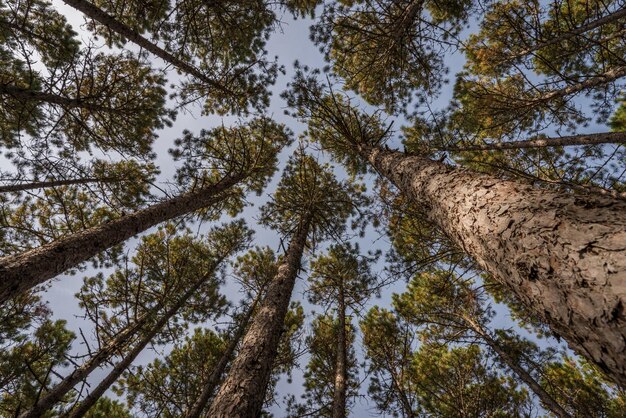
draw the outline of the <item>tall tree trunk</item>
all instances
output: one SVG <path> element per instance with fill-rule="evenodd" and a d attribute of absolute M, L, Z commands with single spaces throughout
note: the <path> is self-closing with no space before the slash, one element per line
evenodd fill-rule
<path fill-rule="evenodd" d="M 98 112 L 121 113 L 119 110 L 99 105 L 89 100 L 82 98 L 73 98 L 65 97 L 60 95 L 22 88 L 2 83 L 0 86 L 0 95 L 10 96 L 21 101 L 27 101 L 44 102 L 61 106 L 65 108 L 79 108 L 89 110 L 93 112 Z"/>
<path fill-rule="evenodd" d="M 335 374 L 334 383 L 334 391 L 332 409 L 332 414 L 333 418 L 346 418 L 346 401 L 347 379 L 347 349 L 346 326 L 346 310 L 343 283 L 341 283 L 339 288 L 338 303 L 338 318 L 339 326 L 337 338 Z"/>
<path fill-rule="evenodd" d="M 207 379 L 203 384 L 202 392 L 190 410 L 185 414 L 185 418 L 199 418 L 216 388 L 228 364 L 231 360 L 239 343 L 245 332 L 262 293 L 259 293 L 238 326 L 235 332 L 231 337 L 228 345 Z"/>
<path fill-rule="evenodd" d="M 421 157 L 360 145 L 356 150 L 382 175 L 394 183 L 403 194 L 424 208 L 428 218 L 441 227 L 451 239 L 499 282 L 507 287 L 532 311 L 545 321 L 555 333 L 565 338 L 572 348 L 592 361 L 617 382 L 626 385 L 626 230 L 626 202 L 597 196 L 585 197 L 534 188 L 528 185 L 457 167 L 453 167 Z"/>
<path fill-rule="evenodd" d="M 550 46 L 555 45 L 561 42 L 572 38 L 576 36 L 610 23 L 613 23 L 621 19 L 626 17 L 626 8 L 622 8 L 618 10 L 598 19 L 592 21 L 586 24 L 571 30 L 561 35 L 549 39 L 543 42 L 540 42 L 513 55 L 506 58 L 506 61 L 517 59 L 525 56 L 531 53 Z"/>
<path fill-rule="evenodd" d="M 143 350 L 170 320 L 212 275 L 216 269 L 225 257 L 223 257 L 211 267 L 211 271 L 207 274 L 193 286 L 186 291 L 180 299 L 163 314 L 163 315 L 135 345 L 124 357 L 121 361 L 117 363 L 105 378 L 97 385 L 95 389 L 88 394 L 69 414 L 66 418 L 82 418 L 89 410 L 104 394 L 110 387 L 132 363 Z M 25 415 L 19 418 L 34 418 L 39 415 Z"/>
<path fill-rule="evenodd" d="M 207 85 L 228 95 L 233 95 L 233 93 L 221 84 L 211 79 L 196 67 L 184 61 L 150 41 L 133 29 L 91 3 L 83 0 L 62 0 L 68 5 L 83 13 L 88 17 L 103 25 L 109 29 L 148 51 L 170 64 L 182 72 L 193 76 Z"/>
<path fill-rule="evenodd" d="M 6 257 L 0 258 L 0 305 L 13 296 L 23 293 L 111 247 L 155 225 L 169 220 L 173 218 L 217 203 L 224 199 L 224 192 L 244 178 L 243 173 L 232 176 L 226 176 L 214 185 L 161 202 L 101 225 L 96 226 L 23 253 Z"/>
<path fill-rule="evenodd" d="M 622 144 L 626 143 L 626 132 L 603 132 L 605 133 L 585 134 L 554 138 L 534 139 L 519 141 L 491 143 L 492 144 L 474 144 L 466 146 L 455 146 L 442 148 L 443 151 L 463 152 L 470 151 L 490 151 L 510 149 L 542 148 L 560 146 L 586 145 L 609 144 Z"/>
<path fill-rule="evenodd" d="M 110 178 L 85 178 L 61 180 L 39 181 L 0 186 L 0 193 L 14 192 L 37 189 L 79 184 L 86 184 L 102 182 L 109 182 L 122 181 L 121 179 L 112 177 Z"/>
<path fill-rule="evenodd" d="M 311 224 L 309 219 L 305 219 L 293 236 L 283 261 L 278 268 L 278 272 L 270 284 L 258 311 L 255 315 L 243 340 L 242 346 L 225 380 L 222 384 L 209 409 L 207 416 L 214 418 L 243 418 L 256 417 L 260 414 L 271 373 L 273 362 L 277 354 L 278 347 L 284 328 L 284 322 L 305 247 L 307 237 Z"/>
<path fill-rule="evenodd" d="M 548 393 L 544 389 L 530 374 L 513 359 L 505 349 L 501 347 L 499 343 L 490 335 L 489 331 L 485 329 L 478 323 L 469 318 L 465 317 L 463 319 L 468 325 L 498 356 L 538 397 L 547 409 L 560 418 L 571 418 L 571 415 Z"/>

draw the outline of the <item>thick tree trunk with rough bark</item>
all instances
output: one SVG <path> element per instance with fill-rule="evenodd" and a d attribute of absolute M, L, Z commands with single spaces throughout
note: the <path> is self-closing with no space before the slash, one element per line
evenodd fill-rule
<path fill-rule="evenodd" d="M 65 108 L 80 108 L 96 112 L 122 113 L 120 111 L 96 104 L 91 100 L 80 98 L 71 98 L 49 93 L 22 88 L 6 84 L 0 84 L 0 95 L 10 96 L 21 101 L 25 101 L 44 102 L 61 106 Z"/>
<path fill-rule="evenodd" d="M 553 138 L 535 139 L 519 141 L 491 143 L 492 144 L 475 144 L 464 146 L 457 146 L 442 148 L 443 151 L 463 152 L 470 151 L 489 151 L 515 149 L 540 148 L 562 146 L 590 145 L 607 144 L 622 144 L 626 143 L 626 132 L 603 132 L 605 133 L 585 134 Z"/>
<path fill-rule="evenodd" d="M 83 0 L 62 0 L 68 5 L 83 13 L 88 17 L 103 25 L 113 31 L 165 61 L 184 73 L 191 75 L 209 86 L 226 94 L 230 95 L 234 94 L 222 85 L 211 79 L 196 67 L 184 61 L 150 41 L 133 29 L 91 3 Z"/>
<path fill-rule="evenodd" d="M 200 418 L 202 412 L 208 403 L 211 396 L 217 387 L 226 367 L 231 360 L 239 343 L 245 332 L 259 300 L 260 294 L 259 294 L 247 311 L 246 315 L 242 319 L 235 332 L 230 338 L 229 344 L 221 355 L 220 359 L 207 379 L 203 384 L 202 392 L 190 410 L 185 414 L 185 418 Z"/>
<path fill-rule="evenodd" d="M 209 409 L 207 416 L 214 418 L 249 418 L 256 417 L 260 414 L 271 373 L 272 365 L 277 353 L 279 343 L 284 327 L 284 321 L 300 266 L 310 226 L 310 220 L 304 220 L 292 238 L 288 249 L 276 275 L 268 286 L 267 291 L 258 311 L 253 318 L 238 354 L 225 380 L 222 384 Z"/>
<path fill-rule="evenodd" d="M 338 298 L 338 323 L 339 327 L 337 337 L 335 373 L 333 401 L 332 408 L 332 414 L 333 418 L 346 418 L 346 401 L 347 379 L 347 356 L 346 321 L 346 310 L 343 284 L 340 284 Z"/>
<path fill-rule="evenodd" d="M 132 363 L 143 350 L 152 340 L 166 325 L 170 320 L 185 304 L 211 276 L 217 267 L 223 260 L 223 258 L 212 267 L 211 272 L 207 274 L 193 286 L 187 290 L 179 300 L 163 314 L 163 315 L 123 358 L 120 362 L 116 364 L 108 375 L 97 385 L 95 389 L 88 394 L 78 406 L 71 411 L 67 418 L 82 418 L 98 400 L 122 374 Z"/>
<path fill-rule="evenodd" d="M 534 378 L 511 357 L 505 349 L 501 347 L 499 343 L 490 335 L 489 331 L 485 329 L 478 323 L 468 318 L 464 318 L 464 320 L 476 335 L 486 343 L 511 370 L 534 392 L 544 405 L 544 406 L 558 417 L 563 418 L 571 418 L 571 415 L 567 413 L 559 403 L 548 393 L 544 389 Z"/>
<path fill-rule="evenodd" d="M 99 182 L 103 183 L 121 181 L 123 180 L 116 178 L 82 178 L 80 179 L 54 180 L 46 181 L 38 181 L 25 183 L 21 183 L 10 185 L 0 186 L 0 193 L 15 192 L 38 189 L 56 187 L 69 185 L 97 183 Z"/>
<path fill-rule="evenodd" d="M 0 304 L 14 296 L 22 293 L 69 269 L 107 249 L 128 239 L 135 235 L 144 231 L 153 226 L 179 216 L 217 203 L 224 199 L 224 193 L 231 187 L 239 182 L 244 175 L 226 176 L 214 185 L 161 202 L 101 225 L 96 226 L 50 243 L 14 256 L 0 258 Z"/>
<path fill-rule="evenodd" d="M 594 362 L 616 382 L 626 385 L 626 202 L 604 197 L 584 197 L 534 188 L 529 185 L 507 180 L 415 156 L 408 156 L 399 152 L 361 146 L 358 151 L 382 175 L 396 185 L 403 194 L 419 204 L 430 220 L 440 226 L 452 240 L 498 281 L 512 291 L 527 307 L 541 318 L 576 351 Z"/>

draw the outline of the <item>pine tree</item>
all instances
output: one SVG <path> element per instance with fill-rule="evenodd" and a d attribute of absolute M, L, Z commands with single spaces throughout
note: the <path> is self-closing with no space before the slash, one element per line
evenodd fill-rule
<path fill-rule="evenodd" d="M 209 209 L 215 211 L 228 210 L 233 214 L 240 210 L 246 191 L 260 192 L 275 170 L 277 152 L 290 139 L 284 127 L 264 119 L 255 119 L 249 125 L 229 129 L 219 128 L 209 131 L 203 131 L 198 138 L 187 132 L 179 142 L 180 147 L 174 150 L 174 154 L 178 159 L 192 153 L 195 157 L 186 160 L 178 175 L 179 180 L 186 185 L 192 184 L 191 190 L 108 222 L 65 237 L 17 255 L 6 257 L 0 260 L 0 272 L 3 278 L 0 295 L 0 302 L 27 290 L 83 262 L 103 251 L 159 223 L 202 209 Z"/>
<path fill-rule="evenodd" d="M 272 367 L 277 351 L 291 297 L 307 242 L 315 243 L 339 233 L 345 229 L 345 221 L 354 211 L 354 202 L 351 195 L 355 188 L 337 181 L 327 167 L 321 166 L 311 157 L 304 154 L 298 154 L 290 160 L 271 202 L 261 209 L 261 222 L 279 231 L 282 236 L 290 238 L 290 243 L 278 267 L 277 274 L 268 285 L 266 293 L 249 327 L 237 356 L 227 376 L 209 409 L 208 415 L 230 417 L 256 416 L 260 413 Z"/>
<path fill-rule="evenodd" d="M 121 360 L 115 363 L 111 371 L 68 415 L 74 417 L 83 416 L 115 381 L 148 344 L 169 341 L 178 337 L 184 328 L 175 319 L 180 316 L 189 322 L 201 321 L 219 313 L 224 303 L 223 298 L 216 292 L 220 282 L 214 277 L 224 259 L 247 244 L 250 233 L 241 222 L 210 231 L 206 243 L 194 240 L 189 236 L 175 237 L 175 229 L 145 237 L 133 261 L 134 268 L 120 270 L 110 276 L 105 285 L 102 276 L 88 279 L 79 296 L 89 318 L 95 322 L 97 335 L 100 346 L 84 363 L 75 369 L 37 401 L 30 410 L 21 414 L 23 418 L 37 416 L 57 403 L 81 381 L 121 351 Z"/>
<path fill-rule="evenodd" d="M 404 197 L 423 207 L 427 218 L 438 226 L 483 269 L 504 285 L 569 343 L 571 347 L 594 362 L 617 382 L 625 382 L 626 351 L 619 341 L 623 341 L 624 331 L 619 325 L 624 316 L 623 308 L 624 300 L 621 283 L 626 270 L 624 252 L 625 203 L 608 198 L 575 196 L 567 193 L 539 189 L 518 181 L 503 179 L 458 167 L 453 167 L 427 158 L 389 150 L 380 145 L 387 138 L 388 130 L 383 128 L 376 116 L 364 116 L 352 108 L 347 100 L 327 92 L 313 77 L 305 77 L 302 73 L 287 97 L 300 116 L 309 122 L 309 134 L 353 172 L 363 171 L 368 164 L 397 187 Z"/>

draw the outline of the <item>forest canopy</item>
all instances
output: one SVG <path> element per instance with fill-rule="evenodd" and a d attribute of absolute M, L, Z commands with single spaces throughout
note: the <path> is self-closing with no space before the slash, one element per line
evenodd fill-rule
<path fill-rule="evenodd" d="M 0 0 L 0 417 L 330 417 L 369 416 L 466 418 L 483 417 L 626 418 L 626 2 L 622 0 L 218 0 Z"/>

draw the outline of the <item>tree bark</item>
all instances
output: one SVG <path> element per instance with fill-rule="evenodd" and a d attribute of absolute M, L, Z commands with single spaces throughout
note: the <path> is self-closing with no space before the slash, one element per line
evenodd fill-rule
<path fill-rule="evenodd" d="M 61 106 L 65 108 L 80 108 L 95 112 L 123 113 L 116 109 L 112 109 L 108 107 L 96 104 L 85 98 L 71 98 L 49 93 L 47 93 L 30 89 L 26 89 L 6 84 L 0 84 L 0 95 L 10 96 L 21 101 L 27 101 L 44 102 Z"/>
<path fill-rule="evenodd" d="M 451 239 L 499 282 L 507 287 L 532 311 L 545 321 L 556 334 L 562 336 L 574 350 L 591 360 L 617 382 L 626 386 L 626 237 L 626 203 L 612 198 L 579 196 L 537 189 L 525 184 L 507 180 L 461 168 L 453 167 L 418 156 L 407 156 L 399 152 L 361 146 L 355 149 L 382 175 L 395 184 L 402 193 L 422 207 L 430 220 L 438 225 Z"/>
<path fill-rule="evenodd" d="M 143 350 L 170 320 L 212 275 L 225 257 L 223 257 L 213 265 L 210 272 L 204 275 L 202 279 L 196 282 L 196 284 L 187 290 L 179 300 L 163 314 L 163 315 L 154 325 L 136 344 L 126 355 L 120 362 L 116 364 L 108 375 L 97 385 L 95 389 L 88 394 L 69 414 L 67 418 L 82 418 L 98 400 L 132 363 Z M 24 415 L 19 418 L 34 418 L 40 415 Z"/>
<path fill-rule="evenodd" d="M 79 184 L 85 184 L 101 182 L 110 182 L 121 181 L 121 179 L 115 178 L 83 178 L 81 179 L 53 180 L 49 181 L 39 181 L 0 186 L 0 193 L 14 192 L 37 189 Z"/>
<path fill-rule="evenodd" d="M 335 369 L 334 388 L 332 411 L 333 418 L 346 418 L 347 362 L 346 316 L 346 310 L 343 283 L 341 283 L 339 288 L 338 301 L 338 318 L 339 326 L 337 338 L 337 343 L 336 347 L 337 353 Z"/>
<path fill-rule="evenodd" d="M 468 325 L 489 347 L 495 351 L 498 356 L 538 397 L 547 409 L 548 409 L 558 417 L 563 418 L 571 418 L 571 416 L 550 394 L 546 392 L 540 384 L 523 368 L 510 356 L 490 334 L 490 333 L 479 324 L 468 318 L 464 317 L 463 319 Z"/>
<path fill-rule="evenodd" d="M 476 151 L 489 151 L 515 149 L 540 148 L 559 146 L 590 145 L 607 144 L 626 144 L 626 132 L 603 132 L 605 133 L 585 134 L 553 138 L 535 139 L 519 141 L 491 143 L 492 144 L 477 144 L 475 145 L 446 147 L 441 149 L 443 151 L 457 152 Z"/>
<path fill-rule="evenodd" d="M 224 192 L 244 178 L 243 173 L 232 176 L 228 175 L 215 184 L 195 192 L 189 193 L 161 202 L 101 225 L 99 225 L 17 255 L 0 258 L 0 305 L 14 296 L 23 293 L 111 247 L 153 226 L 179 216 L 217 203 L 224 199 Z"/>
<path fill-rule="evenodd" d="M 211 79 L 197 68 L 172 54 L 147 39 L 130 27 L 91 3 L 83 0 L 62 0 L 68 5 L 72 7 L 121 36 L 150 52 L 181 71 L 195 77 L 209 86 L 228 95 L 233 95 L 233 93 L 221 84 Z"/>
<path fill-rule="evenodd" d="M 242 346 L 225 380 L 222 384 L 209 409 L 207 416 L 214 418 L 249 418 L 259 416 L 271 374 L 272 364 L 276 356 L 280 339 L 284 329 L 284 321 L 300 266 L 310 226 L 310 219 L 305 219 L 293 236 L 283 261 L 278 268 L 278 272 L 270 284 L 258 311 L 255 315 L 243 340 Z"/>
<path fill-rule="evenodd" d="M 237 328 L 235 333 L 230 338 L 229 343 L 212 372 L 203 384 L 202 392 L 192 407 L 185 415 L 186 418 L 199 418 L 216 388 L 228 364 L 232 358 L 239 343 L 245 332 L 256 307 L 261 294 L 259 294 L 249 308 L 245 316 Z"/>

